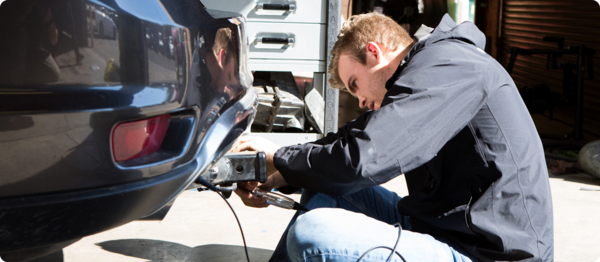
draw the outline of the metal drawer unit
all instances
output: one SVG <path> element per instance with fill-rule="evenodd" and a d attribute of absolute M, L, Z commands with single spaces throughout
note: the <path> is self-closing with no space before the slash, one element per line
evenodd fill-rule
<path fill-rule="evenodd" d="M 207 8 L 211 9 L 241 13 L 247 19 L 250 48 L 250 55 L 249 66 L 250 70 L 271 71 L 289 71 L 326 72 L 326 52 L 327 35 L 326 30 L 331 19 L 327 19 L 328 7 L 336 6 L 338 18 L 334 18 L 335 24 L 339 24 L 340 10 L 339 1 L 329 1 L 329 6 L 327 0 L 297 0 L 280 1 L 258 0 L 204 0 L 203 2 Z"/>
<path fill-rule="evenodd" d="M 325 99 L 325 113 L 324 134 L 337 131 L 338 97 L 338 90 L 332 89 L 326 81 L 329 77 L 326 73 L 329 59 L 329 53 L 335 42 L 341 25 L 341 0 L 293 0 L 281 1 L 259 0 L 200 0 L 209 9 L 234 12 L 242 14 L 247 20 L 250 47 L 248 67 L 251 71 L 288 71 L 313 72 L 313 85 Z M 275 140 L 282 141 L 279 137 L 289 137 L 290 141 L 284 144 L 309 141 L 320 138 L 321 134 L 303 133 L 301 134 L 278 134 Z M 294 137 L 303 137 L 301 141 L 295 141 Z M 261 136 L 271 137 L 268 133 Z"/>
<path fill-rule="evenodd" d="M 242 14 L 246 18 L 248 22 L 276 22 L 299 23 L 326 23 L 327 19 L 327 1 L 319 0 L 302 0 L 280 1 L 235 0 L 200 0 L 207 8 L 211 9 L 234 12 Z"/>
<path fill-rule="evenodd" d="M 324 67 L 326 42 L 322 41 L 326 35 L 326 24 L 320 24 L 279 23 L 260 22 L 248 23 L 248 35 L 255 37 L 250 46 L 250 69 L 253 70 L 252 65 L 260 63 L 259 59 L 296 60 L 311 62 L 317 67 L 321 61 Z M 313 71 L 325 71 L 325 68 L 315 67 Z M 280 71 L 275 67 L 271 67 L 272 71 Z M 301 70 L 292 70 L 296 72 Z"/>

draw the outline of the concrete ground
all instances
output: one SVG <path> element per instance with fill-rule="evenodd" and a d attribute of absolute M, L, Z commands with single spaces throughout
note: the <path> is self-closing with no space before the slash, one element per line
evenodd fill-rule
<path fill-rule="evenodd" d="M 163 221 L 135 221 L 117 228 L 87 237 L 64 249 L 64 262 L 87 261 L 211 261 L 219 262 L 245 261 L 242 240 L 235 218 L 223 200 L 213 192 L 185 191 L 175 202 Z M 553 197 L 555 226 L 555 261 L 600 261 L 600 250 L 594 247 L 600 240 L 600 180 L 584 174 L 575 174 L 560 176 L 550 176 Z M 235 194 L 229 200 L 241 222 L 252 261 L 267 261 L 294 212 L 274 207 L 259 209 L 245 207 Z M 400 176 L 384 185 L 388 189 L 397 191 L 401 196 L 407 194 L 404 178 Z M 295 199 L 299 200 L 300 195 L 292 195 Z"/>

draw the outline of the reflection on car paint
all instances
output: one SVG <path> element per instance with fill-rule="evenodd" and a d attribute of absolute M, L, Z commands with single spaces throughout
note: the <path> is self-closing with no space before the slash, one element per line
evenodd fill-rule
<path fill-rule="evenodd" d="M 0 38 L 12 41 L 0 41 L 0 104 L 3 112 L 27 112 L 31 114 L 45 114 L 58 117 L 65 112 L 71 112 L 66 122 L 48 122 L 46 116 L 32 117 L 11 113 L 0 117 L 0 123 L 10 123 L 14 120 L 15 124 L 3 124 L 0 135 L 9 140 L 18 136 L 23 142 L 57 135 L 68 136 L 85 126 L 92 131 L 81 133 L 80 144 L 84 143 L 97 145 L 95 155 L 111 155 L 108 143 L 103 143 L 115 122 L 137 119 L 172 110 L 191 110 L 198 112 L 195 139 L 191 149 L 197 148 L 209 128 L 220 116 L 246 93 L 251 84 L 251 75 L 246 66 L 247 38 L 244 34 L 244 23 L 239 22 L 241 18 L 212 19 L 197 1 L 179 0 L 168 1 L 146 0 L 139 2 L 115 0 L 76 0 L 54 1 L 32 0 L 3 2 L 0 19 Z M 30 172 L 22 177 L 33 178 L 50 170 L 62 170 L 65 179 L 54 179 L 56 189 L 66 190 L 87 185 L 98 186 L 104 183 L 103 172 L 118 173 L 112 166 L 89 174 L 90 179 L 80 182 L 66 178 L 81 171 L 70 164 L 63 165 L 59 157 L 31 163 L 32 168 L 18 172 Z M 138 179 L 141 175 L 130 172 L 115 179 L 111 183 Z M 59 151 L 48 155 L 62 155 L 67 151 L 77 153 L 80 147 L 69 146 L 69 148 L 55 147 Z M 45 189 L 30 186 L 20 190 L 24 194 Z M 15 181 L 7 182 L 0 179 L 0 191 Z M 0 138 L 0 147 L 7 148 L 17 145 L 4 142 Z M 49 135 L 46 130 L 53 130 L 58 123 L 64 127 Z M 4 166 L 9 159 L 0 157 L 0 166 Z M 153 176 L 144 169 L 140 169 L 144 176 Z M 191 10 L 181 10 L 181 5 L 186 5 Z M 245 113 L 237 117 L 250 117 Z M 35 153 L 23 153 L 33 157 Z M 18 135 L 13 130 L 21 131 Z M 5 194 L 12 194 L 9 189 Z"/>
<path fill-rule="evenodd" d="M 252 77 L 246 65 L 248 44 L 243 16 L 214 18 L 198 0 L 7 0 L 0 4 L 0 177 L 0 253 L 22 250 L 38 250 L 59 249 L 79 238 L 121 225 L 137 218 L 150 214 L 170 202 L 225 152 L 250 124 L 257 106 L 257 95 L 251 87 Z M 169 115 L 170 119 L 163 141 L 156 152 L 133 159 L 116 161 L 111 146 L 116 139 L 112 131 L 120 124 L 142 121 L 159 115 Z M 34 257 L 19 259 L 27 262 Z"/>

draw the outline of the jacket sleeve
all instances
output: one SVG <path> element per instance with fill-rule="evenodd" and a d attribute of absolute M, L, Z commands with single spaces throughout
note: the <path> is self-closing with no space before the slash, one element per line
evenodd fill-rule
<path fill-rule="evenodd" d="M 381 108 L 376 111 L 366 113 L 350 124 L 339 129 L 337 133 L 312 143 L 281 148 L 275 155 L 274 164 L 289 184 L 332 195 L 343 195 L 355 192 L 362 188 L 381 184 L 399 175 L 414 169 L 429 161 L 449 140 L 468 124 L 486 101 L 489 91 L 485 80 L 487 59 L 472 45 L 457 41 L 457 43 L 447 43 L 423 50 L 412 57 L 412 61 L 406 63 L 398 79 L 388 92 Z"/>

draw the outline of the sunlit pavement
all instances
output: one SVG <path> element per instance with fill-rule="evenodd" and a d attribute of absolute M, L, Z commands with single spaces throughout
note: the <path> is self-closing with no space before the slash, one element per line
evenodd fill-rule
<path fill-rule="evenodd" d="M 204 192 L 186 191 L 176 201 L 163 221 L 135 221 L 114 229 L 84 238 L 78 242 L 64 249 L 64 261 L 218 261 L 245 261 L 242 240 L 235 218 L 223 200 L 213 192 Z M 555 261 L 600 261 L 600 249 L 595 247 L 600 241 L 600 180 L 584 174 L 552 176 L 550 180 L 553 195 L 555 230 Z M 275 207 L 256 209 L 246 207 L 234 194 L 229 200 L 241 221 L 252 261 L 267 261 L 276 245 L 289 220 L 293 216 L 293 212 Z M 401 176 L 391 181 L 384 186 L 403 195 L 407 194 L 404 178 Z M 292 195 L 298 201 L 300 195 Z"/>

